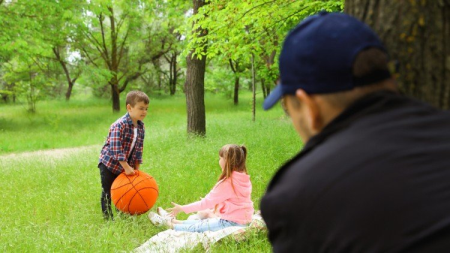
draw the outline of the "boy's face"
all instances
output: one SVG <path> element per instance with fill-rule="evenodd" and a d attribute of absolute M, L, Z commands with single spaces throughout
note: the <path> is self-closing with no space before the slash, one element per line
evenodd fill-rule
<path fill-rule="evenodd" d="M 129 104 L 127 104 L 127 110 L 129 114 L 133 121 L 133 122 L 137 122 L 138 120 L 143 121 L 147 114 L 147 112 L 149 105 L 142 101 L 137 103 L 136 103 L 134 107 L 133 107 Z"/>

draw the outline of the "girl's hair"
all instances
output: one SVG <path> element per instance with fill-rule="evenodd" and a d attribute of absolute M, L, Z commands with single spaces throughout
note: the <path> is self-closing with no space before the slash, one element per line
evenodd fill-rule
<path fill-rule="evenodd" d="M 247 148 L 243 145 L 241 146 L 233 144 L 227 144 L 222 147 L 219 152 L 219 156 L 225 159 L 225 165 L 222 173 L 219 178 L 219 181 L 230 178 L 233 171 L 242 172 L 247 174 L 246 162 L 247 152 Z"/>
<path fill-rule="evenodd" d="M 245 146 L 241 145 L 241 146 L 233 144 L 227 144 L 222 147 L 219 151 L 219 156 L 224 159 L 225 159 L 225 163 L 224 168 L 218 180 L 220 182 L 229 178 L 230 178 L 233 191 L 237 195 L 231 176 L 233 171 L 242 172 L 247 174 L 246 164 L 247 150 Z M 218 207 L 218 203 L 214 208 L 214 212 L 216 212 Z"/>

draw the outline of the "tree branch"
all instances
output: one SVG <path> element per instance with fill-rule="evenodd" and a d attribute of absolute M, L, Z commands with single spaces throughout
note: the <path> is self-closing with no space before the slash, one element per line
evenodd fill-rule
<path fill-rule="evenodd" d="M 121 59 L 122 61 L 124 46 L 129 34 L 129 29 L 128 29 L 122 42 L 120 46 L 119 47 L 119 54 L 118 65 L 120 65 Z"/>
<path fill-rule="evenodd" d="M 58 48 L 54 47 L 52 49 L 55 56 L 58 62 L 59 62 L 63 69 L 66 77 L 66 79 L 69 84 L 74 82 L 71 82 L 70 74 L 65 61 L 62 59 Z"/>
<path fill-rule="evenodd" d="M 235 73 L 236 73 L 236 70 L 233 65 L 232 59 L 230 57 L 229 62 L 230 66 L 232 71 Z"/>
<path fill-rule="evenodd" d="M 106 57 L 105 61 L 109 62 L 110 60 L 109 58 L 109 54 L 108 50 L 106 46 L 105 34 L 103 24 L 102 15 L 103 17 L 102 13 L 100 13 L 99 18 L 100 25 L 101 29 L 102 41 L 102 45 L 104 49 L 104 53 L 106 56 Z M 108 63 L 107 63 L 109 67 L 111 65 Z"/>
<path fill-rule="evenodd" d="M 102 46 L 89 31 L 85 33 L 88 35 L 86 36 L 89 41 L 94 45 L 97 50 L 98 51 L 99 51 L 101 56 L 104 60 L 110 69 L 111 64 L 110 63 L 109 58 L 106 51 L 105 53 L 101 48 Z"/>
<path fill-rule="evenodd" d="M 122 25 L 123 25 L 125 20 L 128 15 L 128 12 L 127 14 L 123 14 L 123 16 L 121 20 L 120 19 L 117 25 L 117 32 L 118 34 L 121 29 Z"/>
<path fill-rule="evenodd" d="M 260 7 L 265 5 L 268 4 L 272 3 L 277 1 L 278 0 L 274 0 L 266 2 L 265 2 L 255 6 L 251 8 L 242 14 L 242 16 L 236 20 L 239 21 L 241 19 L 247 14 L 253 10 Z"/>
<path fill-rule="evenodd" d="M 99 67 L 95 62 L 90 56 L 88 52 L 84 49 L 84 47 L 81 48 L 81 49 L 87 57 L 92 64 L 96 67 L 99 68 Z"/>
<path fill-rule="evenodd" d="M 43 68 L 42 68 L 40 63 L 34 58 L 36 57 L 30 57 L 32 60 L 36 65 L 44 74 L 48 72 Z"/>

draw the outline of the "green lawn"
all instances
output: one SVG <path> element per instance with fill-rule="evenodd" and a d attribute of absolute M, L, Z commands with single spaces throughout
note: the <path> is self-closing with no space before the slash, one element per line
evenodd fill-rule
<path fill-rule="evenodd" d="M 145 215 L 133 216 L 122 215 L 111 222 L 104 222 L 101 213 L 99 199 L 101 191 L 99 173 L 96 167 L 99 153 L 110 124 L 125 113 L 124 105 L 120 114 L 113 114 L 110 101 L 78 96 L 69 101 L 45 101 L 37 103 L 37 114 L 27 114 L 25 105 L 10 105 L 0 104 L 0 163 L 2 167 L 0 178 L 2 188 L 0 211 L 0 252 L 116 252 L 131 251 L 163 229 L 154 227 Z M 262 99 L 258 100 L 256 122 L 252 122 L 250 93 L 243 93 L 239 107 L 220 95 L 206 95 L 206 107 L 207 135 L 204 139 L 187 137 L 185 98 L 181 95 L 174 97 L 151 97 L 149 113 L 145 120 L 146 132 L 142 170 L 154 176 L 158 183 L 160 194 L 155 206 L 169 207 L 172 201 L 183 204 L 195 201 L 209 192 L 219 176 L 218 151 L 222 145 L 229 143 L 245 144 L 249 150 L 247 164 L 253 184 L 253 199 L 256 209 L 271 177 L 280 165 L 299 151 L 302 145 L 291 125 L 279 106 L 268 112 L 261 111 Z M 265 232 L 261 232 L 238 244 L 226 239 L 213 247 L 213 252 L 247 251 L 252 252 L 271 252 Z M 178 217 L 185 218 L 186 214 Z"/>

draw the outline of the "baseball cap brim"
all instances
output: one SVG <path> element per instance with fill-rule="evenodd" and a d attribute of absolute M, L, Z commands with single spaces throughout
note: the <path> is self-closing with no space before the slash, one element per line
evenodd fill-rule
<path fill-rule="evenodd" d="M 281 83 L 274 88 L 266 98 L 263 103 L 263 106 L 264 110 L 268 110 L 274 106 L 282 97 L 283 95 L 283 91 Z"/>

